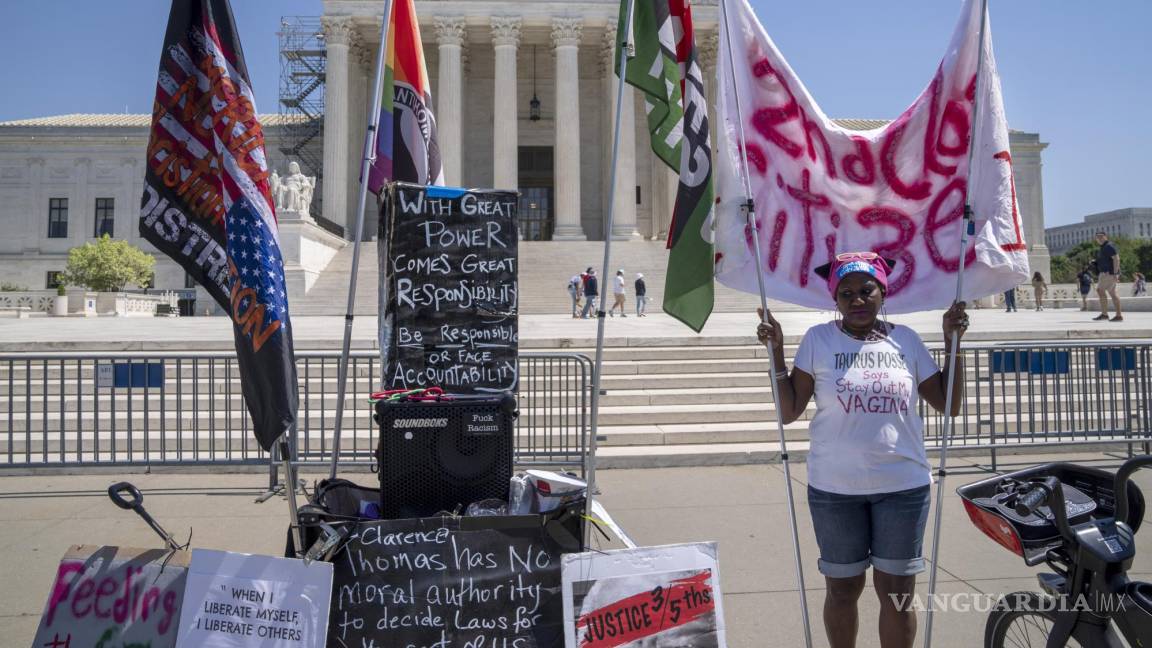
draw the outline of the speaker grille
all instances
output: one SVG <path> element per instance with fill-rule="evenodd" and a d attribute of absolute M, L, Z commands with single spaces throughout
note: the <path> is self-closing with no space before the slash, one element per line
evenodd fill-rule
<path fill-rule="evenodd" d="M 437 402 L 377 402 L 377 413 L 380 426 L 380 469 L 382 514 L 387 519 L 431 516 L 443 511 L 463 510 L 469 503 L 488 498 L 506 499 L 513 466 L 513 409 L 504 397 Z"/>

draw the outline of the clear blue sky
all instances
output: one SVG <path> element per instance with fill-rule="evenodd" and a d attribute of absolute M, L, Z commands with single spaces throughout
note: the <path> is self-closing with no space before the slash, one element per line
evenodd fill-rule
<path fill-rule="evenodd" d="M 1039 133 L 1051 145 L 1044 153 L 1044 195 L 1047 226 L 1075 222 L 1088 213 L 1129 206 L 1152 206 L 1152 37 L 1152 3 L 1147 0 L 1112 0 L 1100 3 L 1042 0 L 991 0 L 992 30 L 1008 116 L 1012 128 Z M 52 0 L 48 2 L 7 1 L 0 3 L 0 102 L 0 120 L 83 112 L 149 112 L 169 3 L 163 0 Z M 827 113 L 837 117 L 890 118 L 900 113 L 929 81 L 955 24 L 959 3 L 952 0 L 809 0 L 794 2 L 752 0 L 759 16 L 787 59 Z M 277 34 L 281 15 L 319 15 L 321 0 L 232 0 L 261 112 L 277 112 L 278 71 Z"/>

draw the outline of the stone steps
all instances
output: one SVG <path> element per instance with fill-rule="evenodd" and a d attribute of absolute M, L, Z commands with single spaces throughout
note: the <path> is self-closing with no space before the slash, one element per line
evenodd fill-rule
<path fill-rule="evenodd" d="M 669 406 L 714 406 L 720 416 L 728 405 L 763 405 L 770 409 L 774 407 L 767 373 L 703 374 L 714 378 L 671 375 L 667 384 L 659 384 L 659 375 L 624 375 L 602 384 L 601 415 L 617 407 L 663 408 Z M 57 415 L 62 411 L 68 416 L 77 409 L 126 412 L 142 415 L 146 409 L 155 412 L 168 411 L 175 417 L 178 407 L 206 412 L 213 410 L 243 412 L 243 397 L 237 384 L 229 392 L 223 385 L 204 385 L 197 391 L 186 384 L 180 393 L 170 387 L 165 391 L 136 389 L 130 396 L 125 389 L 114 396 L 104 391 L 93 397 L 90 391 L 79 395 L 35 392 L 9 399 L 0 397 L 0 413 L 6 412 L 16 418 L 25 418 L 25 413 L 39 414 L 45 411 Z M 1091 399 L 1092 407 L 1103 407 L 1109 411 L 1122 411 L 1136 395 L 1114 384 L 1102 389 L 1065 391 L 1059 394 L 1066 410 L 1080 400 Z M 1015 414 L 1028 406 L 1015 400 L 1018 394 L 1022 402 L 1029 397 L 1028 385 L 1008 386 L 991 396 L 983 389 L 983 398 L 968 397 L 970 411 L 986 413 L 994 409 L 997 414 Z M 307 395 L 302 395 L 299 404 L 301 412 L 326 410 L 331 416 L 337 399 L 336 380 L 318 386 L 314 381 Z M 538 390 L 545 389 L 555 398 L 567 403 L 577 404 L 583 395 L 569 384 L 560 386 L 548 381 L 533 381 Z M 347 411 L 370 408 L 367 386 L 352 384 L 345 395 Z M 543 402 L 541 396 L 530 396 L 522 384 L 521 407 L 529 409 Z M 966 386 L 969 394 L 975 394 L 979 385 L 970 380 Z M 1056 397 L 1053 393 L 1036 393 L 1035 399 Z M 4 415 L 0 414 L 0 434 L 6 426 Z M 747 385 L 725 384 L 746 378 Z M 1036 407 L 1042 413 L 1044 404 Z"/>
<path fill-rule="evenodd" d="M 572 305 L 566 289 L 569 278 L 592 265 L 599 276 L 602 271 L 603 242 L 521 242 L 519 249 L 519 312 L 524 313 L 568 313 Z M 648 291 L 648 307 L 651 312 L 660 311 L 668 253 L 662 241 L 617 241 L 612 244 L 612 275 L 619 268 L 625 269 L 628 313 L 634 312 L 633 283 L 637 272 L 643 273 Z M 292 303 L 292 315 L 341 315 L 345 314 L 353 252 L 350 244 L 339 251 L 305 297 Z M 355 314 L 376 314 L 379 270 L 376 242 L 361 243 Z M 759 302 L 757 296 L 738 292 L 717 284 L 714 310 L 718 312 L 753 312 Z M 600 294 L 611 293 L 611 276 L 608 281 L 600 280 Z M 773 302 L 771 306 L 777 310 L 792 310 L 794 306 Z"/>
<path fill-rule="evenodd" d="M 766 350 L 743 337 L 700 337 L 677 339 L 624 339 L 606 347 L 598 430 L 602 459 L 608 465 L 683 465 L 677 462 L 729 462 L 773 458 L 778 451 L 778 426 L 770 392 Z M 215 372 L 168 360 L 164 367 L 165 390 L 95 390 L 93 366 L 0 364 L 0 391 L 11 381 L 17 392 L 12 399 L 0 398 L 0 464 L 6 452 L 106 452 L 111 440 L 139 451 L 146 438 L 152 456 L 175 443 L 187 451 L 243 452 L 253 447 L 236 368 L 218 360 Z M 1023 375 L 1019 384 L 1007 383 L 980 399 L 970 398 L 968 414 L 957 419 L 957 436 L 996 433 L 1030 438 L 1053 421 L 1041 418 L 1046 408 L 1078 409 L 1074 426 L 1065 419 L 1059 425 L 1067 429 L 1120 430 L 1134 422 L 1121 414 L 1114 421 L 1095 411 L 1096 406 L 1123 413 L 1134 393 L 1125 394 L 1117 374 L 1101 374 L 1089 385 L 1093 411 L 1088 413 L 1078 394 L 1043 392 L 1044 377 Z M 573 389 L 572 377 L 555 374 L 525 358 L 520 422 L 539 431 L 536 440 L 518 434 L 524 443 L 577 434 L 591 404 Z M 307 378 L 309 396 L 302 399 L 299 412 L 302 442 L 319 451 L 324 436 L 331 436 L 337 387 L 335 362 L 313 360 L 300 379 Z M 358 447 L 357 456 L 368 454 L 376 430 L 366 398 L 378 370 L 362 359 L 352 367 L 344 415 L 346 448 Z M 591 340 L 534 340 L 533 348 L 593 355 Z M 811 404 L 804 418 L 784 427 L 789 444 L 807 444 Z M 565 411 L 539 398 L 543 390 L 562 390 Z M 968 391 L 974 395 L 988 375 L 985 362 L 978 377 L 969 371 Z M 1017 393 L 1026 408 L 1033 397 L 1035 416 L 1018 413 Z M 1073 357 L 1073 370 L 1090 369 L 1090 361 Z M 100 414 L 92 414 L 94 391 L 99 401 Z M 186 438 L 192 428 L 201 431 L 196 441 Z M 785 348 L 789 366 L 796 345 Z M 32 381 L 27 389 L 23 382 L 30 374 Z M 929 421 L 938 430 L 938 417 Z"/>

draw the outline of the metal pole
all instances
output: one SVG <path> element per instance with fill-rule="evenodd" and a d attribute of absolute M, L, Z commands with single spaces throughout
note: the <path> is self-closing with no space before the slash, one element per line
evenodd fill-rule
<path fill-rule="evenodd" d="M 284 465 L 286 476 L 286 492 L 290 510 L 291 529 L 297 555 L 302 555 L 308 549 L 303 546 L 303 535 L 299 523 L 298 507 L 296 497 L 297 482 L 296 475 L 292 461 L 292 453 L 289 440 L 289 434 L 295 429 L 295 425 L 284 432 L 279 441 L 279 451 Z"/>
<path fill-rule="evenodd" d="M 610 253 L 614 216 L 614 205 L 616 190 L 616 169 L 618 161 L 619 144 L 627 62 L 632 53 L 631 34 L 633 19 L 633 0 L 626 0 L 625 25 L 617 32 L 620 60 L 617 71 L 618 78 L 615 113 L 611 169 L 602 271 L 600 299 L 596 313 L 598 321 L 596 349 L 592 380 L 591 423 L 591 432 L 588 443 L 586 517 L 593 517 L 593 502 L 596 491 L 596 461 L 600 391 L 606 318 L 603 305 L 607 287 L 607 279 L 610 266 Z M 591 531 L 590 526 L 585 525 L 584 545 L 589 543 Z"/>
<path fill-rule="evenodd" d="M 393 0 L 385 0 L 381 33 L 381 41 L 377 56 L 373 87 L 373 103 L 364 142 L 364 156 L 361 167 L 357 214 L 353 235 L 353 252 L 341 355 L 339 364 L 338 387 L 331 465 L 329 479 L 335 479 L 339 457 L 350 348 L 356 293 L 356 289 L 363 224 L 368 192 L 368 173 L 376 157 L 376 144 L 382 99 L 381 93 L 388 32 Z"/>
<path fill-rule="evenodd" d="M 933 534 L 931 558 L 932 567 L 929 580 L 928 599 L 925 622 L 924 648 L 930 648 L 933 628 L 933 607 L 931 603 L 936 589 L 943 494 L 945 489 L 947 454 L 954 419 L 952 415 L 953 392 L 957 371 L 957 360 L 959 341 L 959 333 L 953 330 L 948 360 L 949 373 L 947 378 L 945 408 L 943 415 L 943 428 L 933 526 Z M 976 91 L 973 96 L 973 116 L 969 140 L 964 213 L 962 221 L 956 291 L 954 302 L 959 302 L 962 297 L 964 271 L 969 231 L 973 226 L 971 200 L 972 172 L 976 131 L 979 120 L 979 93 L 981 74 L 983 70 L 984 44 L 987 14 L 987 0 L 981 0 L 981 19 L 978 40 L 978 52 L 976 82 Z"/>
<path fill-rule="evenodd" d="M 746 154 L 746 143 L 738 87 L 732 64 L 734 58 L 729 18 L 725 0 L 720 1 L 721 18 L 724 28 L 732 82 L 732 91 L 735 103 L 740 144 L 741 169 L 746 201 L 743 207 L 752 236 L 760 301 L 765 322 L 769 313 L 762 269 L 762 257 L 759 239 L 759 228 L 755 218 L 755 211 Z M 779 404 L 779 390 L 773 349 L 770 342 L 766 345 L 768 358 L 772 393 L 777 405 L 776 419 L 780 445 L 781 461 L 784 472 L 789 514 L 789 520 L 794 550 L 795 570 L 799 588 L 805 643 L 808 648 L 812 646 L 811 632 L 800 548 L 792 482 L 783 421 Z"/>

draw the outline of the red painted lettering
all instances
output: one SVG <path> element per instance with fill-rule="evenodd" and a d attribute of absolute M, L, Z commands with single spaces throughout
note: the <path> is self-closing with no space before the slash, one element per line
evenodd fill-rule
<path fill-rule="evenodd" d="M 788 216 L 786 211 L 780 210 L 776 215 L 774 226 L 769 245 L 769 253 L 767 263 L 769 270 L 774 272 L 777 267 L 781 245 L 787 224 Z"/>
<path fill-rule="evenodd" d="M 928 122 L 923 141 L 923 158 L 925 174 L 930 170 L 941 175 L 950 176 L 956 172 L 956 165 L 949 166 L 942 163 L 937 157 L 937 116 L 940 99 L 942 80 L 942 70 L 938 70 L 929 88 L 930 98 L 930 104 L 928 114 Z"/>
<path fill-rule="evenodd" d="M 795 119 L 799 113 L 797 104 L 790 100 L 788 104 L 782 107 L 760 108 L 755 111 L 752 118 L 752 126 L 760 135 L 778 147 L 791 157 L 795 158 L 799 157 L 802 151 L 801 146 L 789 139 L 775 127 Z"/>
<path fill-rule="evenodd" d="M 801 286 L 806 286 L 808 282 L 808 273 L 814 251 L 814 238 L 812 222 L 812 207 L 818 207 L 822 208 L 830 206 L 830 200 L 826 196 L 810 191 L 811 172 L 807 169 L 802 169 L 802 186 L 798 188 L 788 185 L 787 190 L 791 196 L 802 204 L 804 220 L 804 232 L 805 240 L 804 249 L 801 257 L 799 281 Z"/>
<path fill-rule="evenodd" d="M 755 143 L 746 143 L 746 159 L 751 168 L 761 175 L 765 175 L 767 171 L 767 159 L 761 147 Z"/>
<path fill-rule="evenodd" d="M 889 282 L 887 295 L 891 296 L 899 293 L 914 276 L 915 266 L 915 257 L 908 248 L 916 233 L 916 226 L 910 216 L 895 208 L 876 206 L 863 208 L 856 216 L 857 222 L 867 230 L 875 226 L 890 226 L 896 231 L 896 239 L 874 246 L 872 250 L 886 258 L 893 258 L 900 262 L 894 270 Z"/>
<path fill-rule="evenodd" d="M 753 64 L 753 72 L 756 77 L 762 79 L 772 77 L 788 97 L 787 103 L 782 106 L 757 108 L 753 113 L 751 125 L 760 135 L 777 146 L 792 158 L 798 158 L 802 152 L 802 147 L 787 137 L 776 128 L 780 125 L 793 120 L 800 116 L 800 110 L 793 94 L 785 81 L 772 67 L 770 63 L 765 57 Z"/>
<path fill-rule="evenodd" d="M 956 272 L 959 268 L 959 257 L 951 258 L 944 257 L 936 240 L 936 233 L 941 229 L 962 218 L 964 209 L 964 199 L 966 187 L 966 181 L 962 178 L 955 178 L 938 193 L 931 203 L 924 225 L 924 237 L 929 256 L 936 267 L 947 272 Z M 940 213 L 946 202 L 952 194 L 958 194 L 958 199 L 945 216 L 941 217 Z M 970 265 L 975 259 L 975 247 L 969 247 L 965 255 L 965 263 Z M 955 238 L 959 241 L 960 237 Z"/>
<path fill-rule="evenodd" d="M 850 138 L 856 146 L 856 153 L 844 156 L 841 163 L 845 174 L 850 180 L 858 184 L 868 186 L 873 184 L 876 178 L 875 165 L 869 141 L 865 138 L 858 136 L 851 136 Z"/>
<path fill-rule="evenodd" d="M 58 568 L 57 576 L 49 602 L 48 607 L 46 624 L 49 628 L 52 624 L 56 613 L 57 606 L 68 598 L 71 587 L 70 576 L 82 572 L 85 565 L 81 562 L 61 562 Z"/>
<path fill-rule="evenodd" d="M 880 163 L 881 171 L 887 183 L 898 196 L 910 200 L 921 200 L 929 196 L 931 191 L 931 183 L 926 179 L 922 177 L 917 181 L 908 184 L 900 178 L 896 160 L 900 141 L 904 131 L 907 126 L 910 114 L 906 113 L 890 125 L 884 136 L 881 148 Z"/>
<path fill-rule="evenodd" d="M 1012 213 L 1015 236 L 1015 240 L 1011 243 L 1001 244 L 1001 249 L 1005 251 L 1019 251 L 1026 250 L 1026 244 L 1024 243 L 1021 231 L 1021 220 L 1019 214 L 1014 178 L 1012 171 L 1012 161 L 1010 151 L 1000 151 L 994 155 L 994 159 L 1005 161 L 1009 166 L 1009 177 L 1011 189 L 1012 209 Z"/>
<path fill-rule="evenodd" d="M 807 150 L 809 158 L 814 162 L 817 160 L 816 150 L 813 135 L 815 135 L 821 145 L 827 174 L 831 178 L 837 178 L 837 173 L 834 158 L 829 144 L 823 132 L 821 125 L 808 119 L 802 108 L 800 112 L 807 144 Z"/>
<path fill-rule="evenodd" d="M 967 108 L 958 101 L 953 100 L 948 102 L 945 107 L 940 130 L 936 139 L 936 150 L 942 154 L 957 157 L 967 154 L 970 136 L 970 122 Z M 946 142 L 945 138 L 950 133 L 953 142 Z M 955 171 L 956 167 L 946 167 L 951 169 L 950 173 Z"/>

